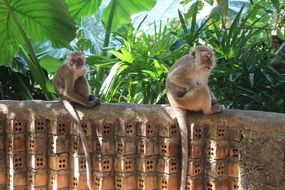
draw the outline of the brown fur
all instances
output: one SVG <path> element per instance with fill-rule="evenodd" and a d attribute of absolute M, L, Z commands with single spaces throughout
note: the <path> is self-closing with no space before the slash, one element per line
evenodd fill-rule
<path fill-rule="evenodd" d="M 181 58 L 170 68 L 166 81 L 166 93 L 169 101 L 175 112 L 177 120 L 179 125 L 181 137 L 182 151 L 181 178 L 180 190 L 185 190 L 188 161 L 188 141 L 187 118 L 187 111 L 201 111 L 205 114 L 211 114 L 216 113 L 221 111 L 221 107 L 217 104 L 211 106 L 213 99 L 215 102 L 215 98 L 210 90 L 208 86 L 208 78 L 211 71 L 216 64 L 214 52 L 209 48 L 205 46 L 196 46 L 190 53 L 186 55 Z"/>

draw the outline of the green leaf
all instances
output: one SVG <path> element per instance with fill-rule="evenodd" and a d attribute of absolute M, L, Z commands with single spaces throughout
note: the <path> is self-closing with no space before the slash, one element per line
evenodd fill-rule
<path fill-rule="evenodd" d="M 122 61 L 124 61 L 128 63 L 132 63 L 133 61 L 132 55 L 127 51 L 126 50 L 122 48 L 122 50 L 121 48 L 122 53 L 115 51 L 110 51 L 112 54 Z"/>
<path fill-rule="evenodd" d="M 104 11 L 102 17 L 103 22 L 106 26 L 108 22 L 109 18 L 109 16 L 113 16 L 112 27 L 112 31 L 116 31 L 119 27 L 123 25 L 123 24 L 130 23 L 130 16 L 134 14 L 140 12 L 144 10 L 149 10 L 155 5 L 156 1 L 157 0 L 146 0 L 142 1 L 138 0 L 111 0 L 111 1 Z M 114 3 L 116 4 L 116 10 L 114 11 L 114 15 L 110 15 L 111 9 L 111 8 Z"/>
<path fill-rule="evenodd" d="M 0 57 L 0 62 L 7 62 L 11 59 L 12 55 L 15 55 L 18 49 L 19 45 L 23 45 L 23 36 L 26 36 L 35 41 L 42 41 L 48 39 L 52 42 L 53 46 L 58 47 L 63 47 L 69 46 L 70 41 L 75 38 L 75 31 L 76 33 L 75 23 L 69 15 L 66 5 L 63 0 L 27 0 L 23 1 L 13 0 L 0 0 L 0 54 L 4 54 L 3 50 L 5 50 L 5 57 Z"/>
<path fill-rule="evenodd" d="M 276 10 L 279 11 L 281 7 L 280 8 L 280 4 L 279 0 L 271 0 L 272 3 Z"/>
<path fill-rule="evenodd" d="M 40 61 L 40 65 L 45 69 L 46 69 L 49 74 L 52 74 L 56 72 L 60 65 L 60 61 L 59 60 L 49 56 L 47 56 L 43 57 Z"/>
<path fill-rule="evenodd" d="M 102 0 L 65 0 L 65 1 L 68 5 L 70 14 L 73 15 L 71 16 L 77 20 L 78 20 L 82 17 L 94 15 L 98 9 L 102 2 Z"/>

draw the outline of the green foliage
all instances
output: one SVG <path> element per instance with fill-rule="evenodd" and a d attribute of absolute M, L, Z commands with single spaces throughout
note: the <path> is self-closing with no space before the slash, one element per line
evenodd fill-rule
<path fill-rule="evenodd" d="M 69 43 L 75 36 L 75 24 L 69 15 L 66 4 L 61 0 L 57 1 L 49 0 L 27 0 L 23 1 L 9 0 L 0 0 L 0 46 L 6 53 L 1 53 L 0 58 L 0 63 L 9 63 L 13 56 L 17 53 L 19 45 L 25 45 L 26 40 L 32 39 L 36 41 L 40 41 L 48 39 L 53 43 L 54 47 L 68 47 Z"/>
<path fill-rule="evenodd" d="M 117 31 L 121 25 L 130 23 L 130 17 L 135 13 L 136 13 L 140 12 L 144 10 L 148 10 L 154 6 L 156 2 L 156 0 L 146 0 L 142 1 L 132 0 L 111 0 L 111 1 L 104 11 L 102 18 L 103 22 L 106 26 L 106 28 L 109 22 L 111 25 L 112 31 Z M 112 11 L 112 7 L 115 7 L 115 10 Z M 110 21 L 110 18 L 112 18 L 112 21 Z"/>
<path fill-rule="evenodd" d="M 115 58 L 116 63 L 111 65 L 110 72 L 103 83 L 101 90 L 101 98 L 106 101 L 114 101 L 116 102 L 121 101 L 133 103 L 158 103 L 165 102 L 165 80 L 168 70 L 169 65 L 173 63 L 177 57 L 183 53 L 178 49 L 172 52 L 171 48 L 177 39 L 175 36 L 170 33 L 167 27 L 162 28 L 161 24 L 157 29 L 156 26 L 154 35 L 148 35 L 143 32 L 131 31 L 129 35 L 125 37 L 122 46 L 117 50 L 110 51 Z M 104 68 L 107 65 L 103 65 Z"/>
<path fill-rule="evenodd" d="M 165 81 L 168 70 L 174 62 L 197 44 L 205 44 L 211 46 L 216 53 L 218 64 L 210 78 L 210 86 L 220 103 L 227 108 L 250 109 L 285 112 L 285 74 L 281 68 L 285 68 L 284 62 L 285 56 L 284 27 L 285 19 L 284 2 L 279 1 L 253 0 L 246 2 L 241 0 L 219 1 L 218 7 L 214 8 L 209 16 L 201 19 L 199 14 L 206 2 L 198 0 L 194 3 L 188 0 L 181 2 L 192 6 L 184 12 L 176 10 L 168 10 L 177 12 L 177 18 L 167 22 L 166 25 L 154 23 L 153 32 L 140 30 L 146 16 L 135 30 L 130 23 L 130 18 L 132 14 L 151 9 L 157 0 L 138 1 L 134 0 L 111 0 L 109 4 L 105 6 L 100 5 L 108 1 L 96 0 L 28 0 L 24 1 L 8 0 L 0 0 L 0 63 L 6 65 L 0 67 L 0 99 L 54 99 L 54 92 L 50 81 L 61 62 L 71 50 L 83 51 L 87 56 L 89 71 L 87 76 L 93 93 L 105 102 L 154 103 L 167 103 L 165 92 Z M 213 0 L 207 0 L 211 5 Z"/>
<path fill-rule="evenodd" d="M 279 73 L 272 68 L 270 64 L 271 60 L 278 56 L 278 53 L 271 52 L 272 46 L 269 41 L 272 35 L 261 35 L 267 33 L 268 25 L 265 24 L 261 27 L 258 22 L 264 17 L 262 17 L 249 21 L 250 16 L 253 16 L 252 12 L 248 12 L 248 16 L 242 16 L 242 10 L 241 9 L 234 19 L 230 27 L 221 29 L 215 19 L 218 17 L 213 17 L 210 21 L 207 29 L 202 37 L 204 41 L 212 46 L 217 53 L 218 61 L 218 66 L 215 70 L 212 76 L 211 86 L 214 92 L 220 101 L 225 107 L 232 108 L 246 109 L 263 110 L 281 112 L 285 112 L 284 92 L 285 88 L 285 76 Z M 226 26 L 223 22 L 222 26 Z"/>
<path fill-rule="evenodd" d="M 93 15 L 98 9 L 102 2 L 102 0 L 65 0 L 65 1 L 69 8 L 69 11 L 73 18 L 74 18 L 77 20 L 81 19 L 82 17 L 89 16 Z"/>

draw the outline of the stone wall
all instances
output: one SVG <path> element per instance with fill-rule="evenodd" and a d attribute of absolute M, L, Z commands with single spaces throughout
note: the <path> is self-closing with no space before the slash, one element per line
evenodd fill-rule
<path fill-rule="evenodd" d="M 180 144 L 179 129 L 175 121 L 174 113 L 169 106 L 162 105 L 108 104 L 104 104 L 92 109 L 77 107 L 88 142 L 92 160 L 93 181 L 95 189 L 106 189 L 129 190 L 133 189 L 148 190 L 160 189 L 165 190 L 179 190 L 180 157 Z M 203 116 L 199 114 L 189 113 L 189 153 L 187 190 L 285 190 L 285 115 L 276 113 L 234 110 L 224 110 L 223 113 L 207 116 Z M 86 189 L 86 175 L 85 159 L 80 140 L 73 122 L 60 102 L 32 101 L 0 101 L 0 189 Z"/>

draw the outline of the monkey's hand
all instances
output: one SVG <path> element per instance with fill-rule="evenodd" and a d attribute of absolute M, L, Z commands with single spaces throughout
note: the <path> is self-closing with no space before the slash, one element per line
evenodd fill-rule
<path fill-rule="evenodd" d="M 212 114 L 222 112 L 222 108 L 219 104 L 215 103 L 217 104 L 212 105 L 211 110 L 211 112 Z"/>

